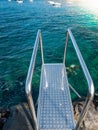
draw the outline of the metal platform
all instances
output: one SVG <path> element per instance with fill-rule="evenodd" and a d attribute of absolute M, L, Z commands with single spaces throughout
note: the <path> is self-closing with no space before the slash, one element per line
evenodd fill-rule
<path fill-rule="evenodd" d="M 65 68 L 63 64 L 45 64 L 44 66 L 43 64 L 42 71 L 40 85 L 39 103 L 38 106 L 40 107 L 38 110 L 38 114 L 41 116 L 38 116 L 39 120 L 39 124 L 40 130 L 66 130 L 71 130 L 75 128 L 74 122 L 74 118 L 73 113 L 71 100 L 69 92 L 69 88 L 67 78 L 66 72 Z"/>
<path fill-rule="evenodd" d="M 91 101 L 92 101 L 94 94 L 94 86 L 93 82 L 86 65 L 84 61 L 81 53 L 79 49 L 75 39 L 70 29 L 68 29 L 66 38 L 64 54 L 63 62 L 60 64 L 45 64 L 44 60 L 42 38 L 41 30 L 38 30 L 38 31 L 35 42 L 31 59 L 30 64 L 28 71 L 25 88 L 27 98 L 32 118 L 34 130 L 80 130 L 81 123 L 83 122 L 83 118 L 84 119 L 88 109 Z M 66 59 L 66 55 L 68 43 L 68 40 L 69 36 L 71 40 L 82 69 L 86 79 L 88 86 L 88 91 L 87 95 L 83 108 L 76 124 L 74 123 L 74 119 L 72 107 L 72 103 L 70 95 L 69 87 L 71 88 L 76 95 L 80 98 L 82 98 L 81 97 L 75 89 L 68 83 L 66 70 L 65 67 Z M 40 46 L 42 63 L 42 67 L 40 83 L 39 99 L 38 106 L 37 118 L 36 119 L 36 115 L 33 101 L 31 89 L 32 87 L 32 80 L 34 72 L 35 64 L 38 48 L 39 44 Z"/>

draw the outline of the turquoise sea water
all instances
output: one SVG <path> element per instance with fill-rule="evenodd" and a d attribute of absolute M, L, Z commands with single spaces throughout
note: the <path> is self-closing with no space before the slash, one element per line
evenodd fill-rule
<path fill-rule="evenodd" d="M 28 69 L 31 56 L 36 35 L 38 29 L 42 29 L 43 40 L 44 54 L 45 62 L 53 63 L 62 62 L 63 58 L 65 39 L 65 34 L 68 27 L 71 27 L 79 47 L 89 70 L 94 82 L 96 92 L 98 92 L 98 15 L 97 11 L 94 12 L 83 6 L 78 2 L 72 2 L 72 0 L 66 1 L 68 0 L 60 0 L 56 1 L 62 3 L 61 7 L 55 7 L 49 4 L 47 0 L 36 0 L 32 3 L 28 0 L 24 0 L 23 4 L 19 4 L 12 0 L 12 2 L 8 2 L 7 0 L 0 0 L 0 106 L 7 106 L 14 105 L 20 102 L 26 102 L 25 91 L 25 82 Z M 74 64 L 78 67 L 72 72 L 68 74 L 69 81 L 79 93 L 83 96 L 85 96 L 87 91 L 87 85 L 76 56 L 70 40 L 69 39 L 69 44 L 67 53 L 66 66 L 70 66 L 70 65 Z M 41 61 L 40 58 L 40 53 L 38 53 L 32 88 L 34 100 L 36 102 L 38 94 L 39 86 Z M 77 97 L 71 91 L 72 98 L 74 99 Z"/>

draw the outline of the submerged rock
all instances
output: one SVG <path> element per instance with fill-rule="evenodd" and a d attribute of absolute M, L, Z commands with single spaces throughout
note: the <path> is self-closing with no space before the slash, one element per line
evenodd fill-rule
<path fill-rule="evenodd" d="M 76 75 L 75 70 L 79 68 L 79 65 L 71 64 L 73 65 L 71 65 L 68 67 L 66 67 L 66 70 L 68 74 L 73 73 L 73 71 Z"/>

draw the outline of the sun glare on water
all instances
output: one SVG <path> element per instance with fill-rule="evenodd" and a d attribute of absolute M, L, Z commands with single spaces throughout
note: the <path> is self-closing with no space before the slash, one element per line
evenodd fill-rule
<path fill-rule="evenodd" d="M 93 10 L 98 11 L 98 0 L 81 0 L 81 4 L 89 9 Z"/>
<path fill-rule="evenodd" d="M 78 5 L 83 7 L 91 12 L 96 13 L 94 14 L 98 14 L 98 0 L 66 0 L 71 3 L 75 3 L 77 5 L 78 3 Z"/>
<path fill-rule="evenodd" d="M 82 2 L 80 3 L 82 7 L 86 9 L 87 11 L 95 16 L 94 19 L 97 20 L 98 20 L 98 0 L 78 0 Z"/>

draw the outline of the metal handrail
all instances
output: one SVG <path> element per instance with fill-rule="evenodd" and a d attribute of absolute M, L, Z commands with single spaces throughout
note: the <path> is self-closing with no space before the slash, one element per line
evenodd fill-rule
<path fill-rule="evenodd" d="M 88 84 L 88 92 L 85 103 L 83 107 L 82 111 L 78 120 L 76 124 L 75 130 L 79 130 L 79 129 L 84 118 L 89 107 L 90 103 L 92 100 L 94 96 L 94 85 L 91 77 L 88 70 L 86 65 L 84 61 L 81 53 L 79 49 L 75 39 L 70 29 L 68 29 L 67 34 L 65 46 L 64 57 L 63 63 L 65 64 L 66 57 L 66 53 L 68 44 L 68 36 L 70 36 L 70 38 L 74 47 L 76 53 L 78 58 L 84 74 Z"/>
<path fill-rule="evenodd" d="M 30 109 L 31 115 L 33 120 L 34 130 L 38 130 L 37 118 L 36 117 L 34 106 L 33 100 L 31 92 L 32 81 L 34 70 L 36 58 L 38 48 L 39 42 L 40 44 L 41 54 L 42 60 L 42 64 L 44 64 L 43 52 L 42 41 L 41 30 L 38 30 L 37 35 L 35 42 L 33 51 L 31 59 L 30 64 L 28 71 L 27 77 L 26 80 L 25 90 L 28 102 Z"/>

